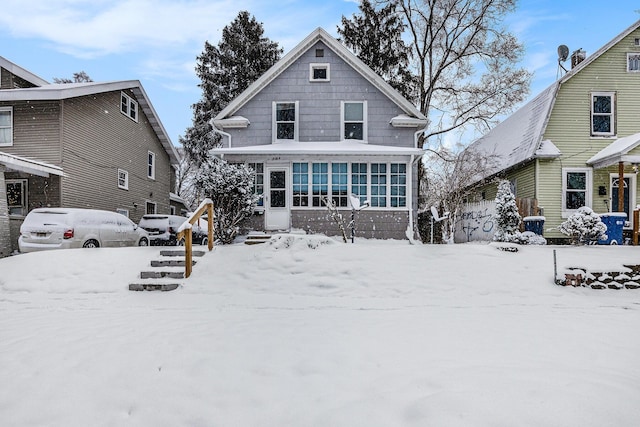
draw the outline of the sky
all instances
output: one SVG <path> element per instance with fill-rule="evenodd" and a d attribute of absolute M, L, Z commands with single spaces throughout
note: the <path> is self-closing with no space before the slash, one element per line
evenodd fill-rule
<path fill-rule="evenodd" d="M 127 284 L 141 282 L 140 271 L 148 271 L 151 260 L 161 259 L 158 247 L 51 250 L 0 258 L 0 418 L 3 426 L 134 426 L 138 427 L 235 426 L 466 427 L 470 426 L 567 427 L 640 426 L 640 338 L 640 289 L 602 290 L 554 285 L 554 250 L 560 277 L 571 267 L 586 267 L 589 273 L 623 271 L 637 283 L 639 277 L 623 266 L 638 264 L 636 246 L 512 246 L 517 252 L 497 250 L 505 244 L 411 245 L 406 241 L 357 240 L 351 245 L 324 236 L 278 235 L 264 245 L 219 245 L 199 259 L 191 276 L 172 292 L 130 292 Z"/>
<path fill-rule="evenodd" d="M 241 10 L 247 10 L 263 23 L 266 36 L 279 44 L 287 52 L 317 27 L 322 27 L 335 37 L 342 15 L 350 17 L 359 10 L 356 0 L 280 0 L 275 8 L 272 1 L 262 0 L 31 0 L 27 9 L 22 0 L 4 0 L 0 17 L 0 55 L 46 80 L 52 82 L 54 78 L 71 78 L 74 72 L 84 71 L 95 81 L 140 80 L 173 143 L 178 146 L 179 138 L 192 123 L 192 105 L 200 99 L 199 80 L 195 73 L 196 57 L 203 52 L 205 40 L 215 45 L 219 42 L 222 29 L 232 21 Z M 614 0 L 606 8 L 600 0 L 582 0 L 579 4 L 572 0 L 520 0 L 516 12 L 508 15 L 505 24 L 524 44 L 527 52 L 522 64 L 534 73 L 530 99 L 554 81 L 558 74 L 557 47 L 563 43 L 572 51 L 582 48 L 590 55 L 640 18 L 638 2 L 634 0 Z"/>

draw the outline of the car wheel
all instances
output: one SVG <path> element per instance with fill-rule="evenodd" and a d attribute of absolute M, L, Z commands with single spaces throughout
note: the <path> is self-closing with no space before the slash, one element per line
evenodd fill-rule
<path fill-rule="evenodd" d="M 138 246 L 149 246 L 149 242 L 147 238 L 144 237 L 140 239 L 138 243 Z"/>
<path fill-rule="evenodd" d="M 201 243 L 202 245 L 207 246 L 208 244 L 208 238 L 206 237 L 202 239 Z"/>
<path fill-rule="evenodd" d="M 83 244 L 83 248 L 97 248 L 100 246 L 98 241 L 94 239 L 89 239 Z"/>

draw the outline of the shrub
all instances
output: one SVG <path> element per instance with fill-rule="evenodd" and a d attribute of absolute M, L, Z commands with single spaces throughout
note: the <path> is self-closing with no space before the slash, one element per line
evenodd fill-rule
<path fill-rule="evenodd" d="M 560 232 L 570 237 L 573 244 L 580 245 L 594 243 L 601 239 L 606 239 L 607 226 L 601 220 L 599 215 L 594 212 L 590 207 L 580 207 L 577 212 L 572 215 L 558 227 Z"/>

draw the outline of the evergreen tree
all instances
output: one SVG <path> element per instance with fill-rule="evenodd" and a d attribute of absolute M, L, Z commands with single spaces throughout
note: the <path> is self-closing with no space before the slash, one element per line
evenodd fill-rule
<path fill-rule="evenodd" d="M 195 183 L 197 187 L 203 190 L 205 197 L 212 199 L 214 206 L 214 215 L 215 237 L 225 244 L 231 244 L 239 231 L 239 224 L 250 216 L 259 197 L 252 192 L 255 174 L 253 170 L 244 164 L 231 164 L 208 155 L 202 164 L 195 178 Z"/>
<path fill-rule="evenodd" d="M 572 244 L 581 245 L 592 243 L 602 239 L 606 239 L 607 226 L 601 220 L 600 216 L 594 212 L 591 208 L 584 206 L 579 209 L 558 227 L 560 232 L 570 237 Z"/>
<path fill-rule="evenodd" d="M 502 180 L 499 184 L 496 199 L 496 212 L 495 216 L 497 228 L 494 237 L 494 241 L 512 241 L 519 231 L 518 229 L 521 221 L 521 217 L 518 211 L 514 194 L 512 193 L 510 183 L 506 180 Z"/>
<path fill-rule="evenodd" d="M 390 2 L 385 6 L 377 9 L 369 0 L 363 0 L 359 5 L 360 13 L 349 19 L 342 17 L 342 27 L 337 28 L 338 33 L 341 37 L 340 41 L 349 48 L 366 64 L 406 98 L 410 100 L 417 99 L 417 78 L 410 72 L 409 65 L 411 54 L 411 48 L 401 39 L 406 26 L 396 10 L 396 3 Z"/>
<path fill-rule="evenodd" d="M 205 159 L 209 149 L 213 148 L 219 141 L 219 136 L 212 133 L 212 129 L 209 120 L 222 110 L 226 105 L 279 60 L 282 50 L 276 43 L 263 36 L 263 25 L 246 11 L 241 11 L 231 24 L 223 28 L 221 40 L 216 47 L 206 40 L 204 50 L 197 58 L 196 72 L 201 81 L 199 85 L 203 92 L 201 100 L 192 106 L 193 112 L 193 125 L 186 130 L 185 136 L 179 139 L 191 160 L 200 165 Z"/>

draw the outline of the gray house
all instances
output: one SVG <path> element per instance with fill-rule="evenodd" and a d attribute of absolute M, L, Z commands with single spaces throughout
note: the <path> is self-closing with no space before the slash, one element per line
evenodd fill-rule
<path fill-rule="evenodd" d="M 414 225 L 417 206 L 417 164 L 423 153 L 417 139 L 427 123 L 426 117 L 346 48 L 319 27 L 234 100 L 212 120 L 213 129 L 223 136 L 223 147 L 212 150 L 213 154 L 230 162 L 249 164 L 256 172 L 255 191 L 264 197 L 250 224 L 256 230 L 282 230 L 301 229 L 311 233 L 338 234 L 338 229 L 329 216 L 323 198 L 332 199 L 347 217 L 351 209 L 350 198 L 351 193 L 362 203 L 368 201 L 370 206 L 357 214 L 357 235 L 369 238 L 412 238 L 416 235 Z"/>
<path fill-rule="evenodd" d="M 170 192 L 174 187 L 174 168 L 178 161 L 178 155 L 140 82 L 136 80 L 94 83 L 51 84 L 0 56 L 0 257 L 16 249 L 20 226 L 28 211 L 38 207 L 69 207 L 102 209 L 121 212 L 136 222 L 146 213 L 170 213 Z"/>

